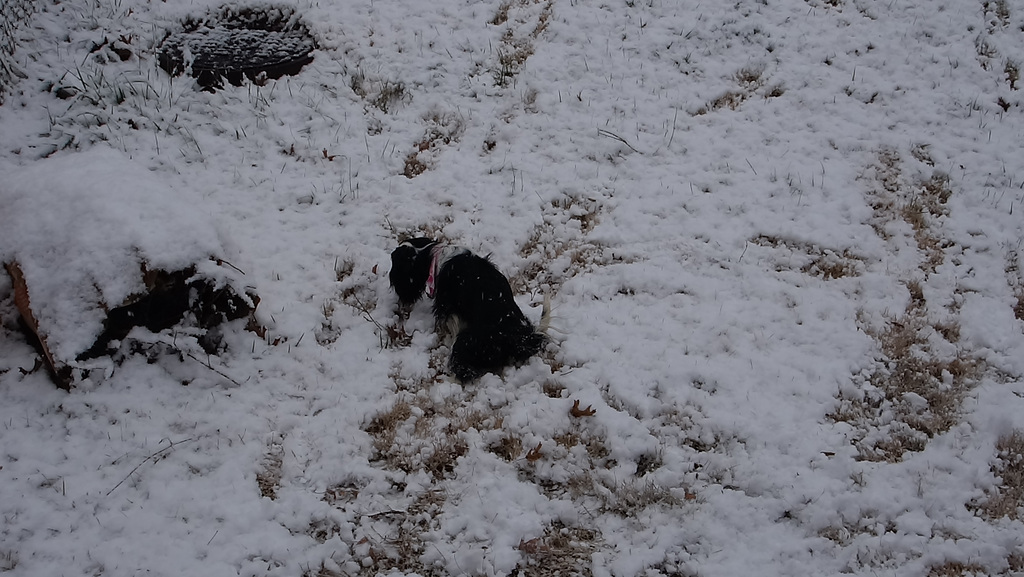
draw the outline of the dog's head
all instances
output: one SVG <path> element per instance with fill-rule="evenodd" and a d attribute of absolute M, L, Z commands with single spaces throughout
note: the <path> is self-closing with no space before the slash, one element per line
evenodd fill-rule
<path fill-rule="evenodd" d="M 389 275 L 389 280 L 402 304 L 414 304 L 422 295 L 425 290 L 432 258 L 432 249 L 438 242 L 425 237 L 417 237 L 404 242 L 391 253 L 392 266 Z"/>

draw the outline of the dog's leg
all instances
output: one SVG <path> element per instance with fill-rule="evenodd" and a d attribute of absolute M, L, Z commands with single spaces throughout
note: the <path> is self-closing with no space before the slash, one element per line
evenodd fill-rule
<path fill-rule="evenodd" d="M 480 355 L 486 347 L 482 347 L 481 336 L 471 329 L 467 329 L 458 334 L 452 346 L 448 364 L 450 372 L 460 381 L 465 382 L 473 380 L 485 373 L 488 367 L 482 363 L 486 360 Z"/>
<path fill-rule="evenodd" d="M 452 346 L 449 362 L 449 368 L 453 375 L 461 381 L 470 381 L 491 370 L 498 369 L 508 364 L 510 359 L 506 339 L 500 332 L 493 329 L 482 329 L 469 327 L 459 332 Z"/>
<path fill-rule="evenodd" d="M 453 375 L 461 381 L 473 380 L 488 371 L 498 371 L 504 367 L 524 362 L 539 352 L 548 340 L 546 336 L 532 330 L 511 330 L 507 328 L 489 327 L 484 329 L 476 328 L 466 328 L 459 333 L 452 347 L 449 363 L 449 368 Z"/>

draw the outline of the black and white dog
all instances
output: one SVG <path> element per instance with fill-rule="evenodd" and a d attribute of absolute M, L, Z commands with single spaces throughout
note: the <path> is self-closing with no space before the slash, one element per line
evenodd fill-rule
<path fill-rule="evenodd" d="M 388 276 L 402 306 L 411 306 L 425 294 L 434 299 L 433 310 L 435 328 L 441 335 L 456 333 L 449 361 L 449 371 L 461 381 L 470 381 L 485 373 L 525 361 L 542 350 L 547 341 L 544 331 L 548 315 L 546 304 L 539 332 L 525 316 L 514 300 L 510 284 L 489 259 L 474 254 L 466 248 L 443 246 L 430 238 L 418 237 L 404 242 L 391 253 L 392 267 Z"/>

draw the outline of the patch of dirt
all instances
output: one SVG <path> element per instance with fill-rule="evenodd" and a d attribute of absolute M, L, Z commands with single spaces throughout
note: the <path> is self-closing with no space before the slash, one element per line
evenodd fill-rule
<path fill-rule="evenodd" d="M 257 473 L 256 478 L 257 483 L 261 496 L 273 500 L 277 500 L 277 493 L 282 475 L 284 448 L 280 442 L 273 442 L 268 447 L 265 453 L 262 469 Z"/>

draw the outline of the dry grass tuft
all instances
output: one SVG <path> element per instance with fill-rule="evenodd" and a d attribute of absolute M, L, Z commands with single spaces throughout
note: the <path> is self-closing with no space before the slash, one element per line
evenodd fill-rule
<path fill-rule="evenodd" d="M 570 221 L 575 221 L 579 223 L 580 230 L 585 234 L 588 233 L 596 226 L 601 209 L 599 203 L 593 199 L 570 195 L 566 195 L 551 202 L 551 206 L 555 211 L 568 215 Z"/>
<path fill-rule="evenodd" d="M 418 386 L 404 388 L 421 392 L 407 400 L 400 400 L 389 409 L 380 413 L 371 419 L 364 430 L 372 436 L 375 453 L 371 460 L 381 462 L 393 469 L 408 473 L 419 471 L 426 472 L 439 481 L 451 477 L 454 473 L 458 460 L 466 454 L 469 448 L 464 436 L 468 430 L 489 431 L 502 429 L 503 417 L 489 412 L 464 407 L 462 393 L 442 400 L 434 400 L 426 393 L 433 381 L 420 381 Z M 399 384 L 399 390 L 403 389 L 403 385 Z"/>
<path fill-rule="evenodd" d="M 328 567 L 326 561 L 322 560 L 318 566 L 309 566 L 303 567 L 303 571 L 300 575 L 303 577 L 346 577 L 344 573 Z"/>
<path fill-rule="evenodd" d="M 748 92 L 753 92 L 765 84 L 764 74 L 764 66 L 746 66 L 737 71 L 734 75 L 735 81 Z"/>
<path fill-rule="evenodd" d="M 388 520 L 389 532 L 381 534 L 378 527 L 367 527 L 357 533 L 358 541 L 352 546 L 354 554 L 361 560 L 359 575 L 372 576 L 392 573 L 417 574 L 426 577 L 440 577 L 446 574 L 441 566 L 426 565 L 421 559 L 428 545 L 423 536 L 437 529 L 436 519 L 446 501 L 446 494 L 440 490 L 429 490 L 418 495 L 415 501 L 404 511 L 388 511 L 368 517 L 376 521 Z"/>
<path fill-rule="evenodd" d="M 896 212 L 896 203 L 901 187 L 900 183 L 902 175 L 901 166 L 901 158 L 895 150 L 884 149 L 878 153 L 877 162 L 870 168 L 873 173 L 873 180 L 877 186 L 868 191 L 868 199 L 874 214 L 872 226 L 878 236 L 888 241 L 892 236 L 885 226 L 895 218 Z"/>
<path fill-rule="evenodd" d="M 498 57 L 497 64 L 491 72 L 495 85 L 501 87 L 512 85 L 528 59 L 534 52 L 534 43 L 547 27 L 553 12 L 554 0 L 503 0 L 494 16 L 489 23 L 496 26 L 506 26 L 496 51 Z"/>
<path fill-rule="evenodd" d="M 510 85 L 519 73 L 534 50 L 532 42 L 527 39 L 516 39 L 509 30 L 502 39 L 502 47 L 498 49 L 498 66 L 493 72 L 494 82 L 496 86 L 504 87 Z"/>
<path fill-rule="evenodd" d="M 17 553 L 11 550 L 5 550 L 0 553 L 0 572 L 12 571 L 17 568 L 19 561 Z"/>
<path fill-rule="evenodd" d="M 585 449 L 587 455 L 591 461 L 590 466 L 596 464 L 599 466 L 611 453 L 607 446 L 603 437 L 595 434 L 584 428 L 573 425 L 566 430 L 552 437 L 552 439 L 557 445 L 569 450 L 579 446 Z"/>
<path fill-rule="evenodd" d="M 594 530 L 577 527 L 568 527 L 559 521 L 546 528 L 542 537 L 520 542 L 518 548 L 524 558 L 513 573 L 525 577 L 556 577 L 587 576 L 591 575 L 590 558 L 600 540 L 600 533 Z"/>
<path fill-rule="evenodd" d="M 947 324 L 938 329 L 927 318 L 925 301 L 920 286 L 915 283 L 907 283 L 911 298 L 906 311 L 901 317 L 891 320 L 881 332 L 867 331 L 878 342 L 882 356 L 875 370 L 866 379 L 874 394 L 855 399 L 842 399 L 839 408 L 828 416 L 835 421 L 848 422 L 860 427 L 876 426 L 888 432 L 884 437 L 857 444 L 863 460 L 895 462 L 901 460 L 905 452 L 923 450 L 927 440 L 952 428 L 959 421 L 959 411 L 964 398 L 977 382 L 983 369 L 981 361 L 961 349 L 953 357 L 943 357 L 933 352 L 928 341 L 929 332 L 952 337 L 958 336 L 958 328 Z"/>
<path fill-rule="evenodd" d="M 1024 321 L 1024 275 L 1022 275 L 1020 268 L 1020 258 L 1019 253 L 1015 250 L 1010 250 L 1007 255 L 1005 268 L 1007 279 L 1013 293 L 1014 299 L 1013 309 L 1015 317 L 1019 320 Z"/>
<path fill-rule="evenodd" d="M 353 502 L 359 495 L 360 489 L 355 483 L 344 483 L 327 487 L 323 497 L 323 501 L 331 505 L 340 507 L 346 503 Z"/>
<path fill-rule="evenodd" d="M 375 450 L 382 455 L 387 453 L 394 445 L 398 428 L 412 415 L 412 407 L 407 401 L 398 401 L 388 410 L 376 415 L 363 430 L 373 436 Z"/>
<path fill-rule="evenodd" d="M 338 523 L 332 520 L 326 519 L 320 519 L 312 521 L 307 533 L 319 543 L 324 543 L 336 536 L 340 533 L 341 529 Z"/>
<path fill-rule="evenodd" d="M 945 319 L 937 320 L 928 307 L 920 277 L 927 279 L 944 261 L 946 248 L 951 244 L 942 237 L 937 229 L 940 219 L 948 215 L 948 202 L 952 194 L 948 176 L 939 172 L 908 186 L 901 172 L 902 161 L 894 150 L 882 150 L 872 168 L 875 185 L 867 194 L 874 212 L 873 227 L 882 239 L 890 240 L 897 230 L 888 225 L 901 222 L 911 225 L 914 240 L 921 255 L 917 270 L 909 275 L 915 279 L 904 282 L 909 294 L 909 302 L 901 316 L 890 319 L 882 330 L 865 326 L 865 330 L 878 344 L 880 353 L 876 368 L 862 381 L 865 386 L 854 398 L 840 398 L 840 405 L 829 416 L 832 420 L 847 422 L 860 429 L 862 434 L 857 442 L 861 460 L 894 462 L 901 460 L 906 452 L 923 450 L 929 439 L 950 429 L 958 422 L 960 408 L 965 397 L 976 384 L 985 368 L 981 360 L 959 346 L 960 332 L 956 307 L 944 312 Z M 931 164 L 926 145 L 916 145 L 911 154 L 925 164 Z"/>
<path fill-rule="evenodd" d="M 904 221 L 911 225 L 918 248 L 925 254 L 925 259 L 921 266 L 922 270 L 930 274 L 944 261 L 944 249 L 947 245 L 946 241 L 933 232 L 932 224 L 935 219 L 948 215 L 948 208 L 945 206 L 952 193 L 949 187 L 949 177 L 943 174 L 937 173 L 929 179 L 918 184 L 915 190 L 899 209 L 900 215 Z"/>
<path fill-rule="evenodd" d="M 428 126 L 423 136 L 415 143 L 405 159 L 403 175 L 411 179 L 421 174 L 430 168 L 433 164 L 440 148 L 452 144 L 460 139 L 465 129 L 465 125 L 461 117 L 455 114 L 445 114 L 434 112 L 424 119 Z"/>
<path fill-rule="evenodd" d="M 787 250 L 792 254 L 806 254 L 810 259 L 800 266 L 800 271 L 805 274 L 829 280 L 858 276 L 862 273 L 864 259 L 847 249 L 839 251 L 821 247 L 815 244 L 766 235 L 761 235 L 749 241 L 755 245 Z M 791 258 L 785 258 L 776 263 L 776 271 L 782 271 L 787 269 Z"/>
<path fill-rule="evenodd" d="M 1017 62 L 1011 59 L 1007 59 L 1004 66 L 1004 71 L 1006 78 L 1011 90 L 1017 90 L 1017 83 L 1020 79 L 1020 68 Z"/>
<path fill-rule="evenodd" d="M 982 4 L 986 18 L 989 22 L 989 30 L 990 32 L 999 27 L 1006 27 L 1010 25 L 1011 21 L 1011 15 L 1008 0 L 984 0 Z"/>
<path fill-rule="evenodd" d="M 917 143 L 912 146 L 911 151 L 911 155 L 917 160 L 929 166 L 934 166 L 935 162 L 929 151 L 931 145 L 924 143 Z"/>
<path fill-rule="evenodd" d="M 523 453 L 523 446 L 521 437 L 508 433 L 503 436 L 495 443 L 488 447 L 489 451 L 507 462 L 511 462 L 519 458 Z"/>
<path fill-rule="evenodd" d="M 638 459 L 636 463 L 636 468 L 635 475 L 638 477 L 642 477 L 656 470 L 662 466 L 662 460 L 660 456 L 656 454 L 643 454 Z"/>
<path fill-rule="evenodd" d="M 678 498 L 668 489 L 649 481 L 639 480 L 629 480 L 613 485 L 602 484 L 603 490 L 600 494 L 604 502 L 603 510 L 619 515 L 624 518 L 635 517 L 639 511 L 657 505 L 672 507 L 681 505 L 683 501 Z"/>
<path fill-rule="evenodd" d="M 949 561 L 941 565 L 935 565 L 930 567 L 927 577 L 963 577 L 986 576 L 990 573 L 983 567 L 976 564 L 966 564 L 955 561 Z"/>
<path fill-rule="evenodd" d="M 448 435 L 435 441 L 432 446 L 433 450 L 427 457 L 422 459 L 422 469 L 430 474 L 436 479 L 442 479 L 453 473 L 458 459 L 465 455 L 469 447 L 463 438 Z"/>
<path fill-rule="evenodd" d="M 743 102 L 749 98 L 749 93 L 735 90 L 728 90 L 698 109 L 693 116 L 699 116 L 711 113 L 723 109 L 737 110 Z"/>
<path fill-rule="evenodd" d="M 355 262 L 349 259 L 343 260 L 345 261 L 336 262 L 335 267 L 335 277 L 338 282 L 343 282 L 349 278 L 353 273 L 355 269 Z"/>
<path fill-rule="evenodd" d="M 509 11 L 513 3 L 513 0 L 503 0 L 499 5 L 499 7 L 493 18 L 488 23 L 495 26 L 499 26 L 506 23 L 509 17 Z"/>
<path fill-rule="evenodd" d="M 745 66 L 734 73 L 732 79 L 738 87 L 737 89 L 729 89 L 696 110 L 692 115 L 699 116 L 715 112 L 724 109 L 735 110 L 766 84 L 768 79 L 765 75 L 765 70 L 763 66 Z M 764 98 L 773 98 L 781 96 L 785 91 L 783 84 L 774 84 L 764 94 Z"/>
<path fill-rule="evenodd" d="M 403 82 L 386 79 L 368 80 L 363 70 L 358 70 L 350 77 L 350 87 L 353 92 L 373 107 L 378 109 L 386 114 L 394 111 L 395 107 L 401 103 L 411 99 L 411 95 Z"/>
<path fill-rule="evenodd" d="M 396 241 L 396 246 L 417 237 L 427 237 L 442 243 L 443 244 L 456 244 L 456 240 L 447 236 L 444 231 L 445 227 L 453 222 L 452 216 L 447 216 L 436 222 L 429 222 L 418 226 L 415 230 L 404 232 L 398 232 L 392 228 Z"/>
<path fill-rule="evenodd" d="M 1013 553 L 1008 558 L 1008 568 L 1012 575 L 1017 575 L 1024 571 L 1024 553 Z"/>
<path fill-rule="evenodd" d="M 892 150 L 884 150 L 879 153 L 878 160 L 873 169 L 878 188 L 869 192 L 869 199 L 874 212 L 873 226 L 877 234 L 884 239 L 890 239 L 889 222 L 902 221 L 911 226 L 918 249 L 924 254 L 924 260 L 919 267 L 926 274 L 931 274 L 944 261 L 944 249 L 951 245 L 934 230 L 939 219 L 948 215 L 947 203 L 952 195 L 949 175 L 936 171 L 929 179 L 924 179 L 908 187 L 904 184 L 901 168 L 902 161 L 898 153 Z M 931 162 L 925 145 L 914 145 L 911 155 L 927 163 Z"/>
<path fill-rule="evenodd" d="M 976 509 L 985 517 L 992 520 L 1007 517 L 1012 520 L 1021 519 L 1020 511 L 1024 504 L 1024 432 L 1014 431 L 1009 435 L 1001 437 L 996 445 L 998 461 L 992 465 L 992 473 L 1000 479 L 1000 484 L 995 494 L 991 496 Z"/>
<path fill-rule="evenodd" d="M 566 387 L 561 383 L 553 379 L 548 379 L 542 384 L 543 393 L 550 398 L 561 398 L 565 395 Z"/>

